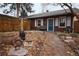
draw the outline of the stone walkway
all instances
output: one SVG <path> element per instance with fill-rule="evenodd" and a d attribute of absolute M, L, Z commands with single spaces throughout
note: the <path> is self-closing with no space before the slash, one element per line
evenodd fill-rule
<path fill-rule="evenodd" d="M 67 52 L 66 48 L 63 42 L 59 39 L 57 35 L 53 33 L 47 33 L 47 37 L 49 40 L 49 42 L 53 48 L 51 52 L 54 51 L 54 54 L 52 52 L 52 55 L 56 55 L 56 56 L 59 55 L 60 57 L 60 55 L 64 56 L 68 55 Z"/>

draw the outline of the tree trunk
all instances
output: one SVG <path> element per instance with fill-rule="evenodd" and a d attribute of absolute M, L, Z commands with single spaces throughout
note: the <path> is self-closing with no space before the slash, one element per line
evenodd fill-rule
<path fill-rule="evenodd" d="M 16 3 L 17 15 L 18 19 L 19 18 L 20 10 L 20 3 Z M 20 27 L 21 25 L 20 30 L 23 31 L 23 18 L 21 18 L 20 21 Z"/>
<path fill-rule="evenodd" d="M 23 28 L 23 18 L 21 18 L 21 31 L 25 30 Z"/>
<path fill-rule="evenodd" d="M 17 17 L 19 17 L 20 9 L 19 11 L 20 7 L 20 3 L 16 3 L 17 15 Z"/>

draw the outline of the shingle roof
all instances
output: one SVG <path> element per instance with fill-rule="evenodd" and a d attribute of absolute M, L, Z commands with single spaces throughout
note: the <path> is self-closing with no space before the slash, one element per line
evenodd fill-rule
<path fill-rule="evenodd" d="M 27 18 L 33 18 L 44 17 L 49 16 L 60 15 L 70 13 L 71 13 L 69 9 L 66 9 L 67 13 L 64 11 L 66 10 L 59 10 L 48 12 L 37 14 L 28 16 Z M 74 13 L 79 13 L 79 9 L 75 8 L 73 8 Z"/>

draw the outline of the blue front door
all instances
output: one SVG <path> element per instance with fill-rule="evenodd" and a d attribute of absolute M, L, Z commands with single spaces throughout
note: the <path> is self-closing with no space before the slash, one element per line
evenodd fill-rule
<path fill-rule="evenodd" d="M 48 19 L 48 30 L 49 32 L 53 31 L 53 19 Z"/>

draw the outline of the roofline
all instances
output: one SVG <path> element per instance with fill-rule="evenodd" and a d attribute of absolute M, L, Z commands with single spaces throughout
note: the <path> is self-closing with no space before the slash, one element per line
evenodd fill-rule
<path fill-rule="evenodd" d="M 19 18 L 17 17 L 11 16 L 3 14 L 0 14 L 2 16 L 13 18 Z"/>
<path fill-rule="evenodd" d="M 54 12 L 59 11 L 65 11 L 63 9 L 61 10 L 57 10 L 48 12 L 40 13 L 32 15 L 27 16 L 26 18 L 30 18 L 28 19 L 35 18 L 45 17 L 54 16 L 67 14 L 71 14 L 71 12 L 69 12 L 62 14 L 50 15 L 43 16 L 37 17 L 34 16 L 36 15 L 40 15 L 41 14 Z M 73 8 L 74 9 L 72 10 L 77 9 L 79 10 L 78 8 Z M 68 9 L 67 9 L 65 10 L 70 10 Z M 77 13 L 76 11 L 75 13 Z M 32 16 L 34 17 L 31 17 Z"/>
<path fill-rule="evenodd" d="M 33 18 L 25 17 L 29 19 L 40 18 L 49 17 L 54 16 L 52 17 L 59 16 L 68 15 L 69 14 L 70 16 L 71 14 L 72 13 L 67 13 L 67 14 L 63 14 L 53 15 L 44 16 L 38 17 L 31 17 Z"/>

